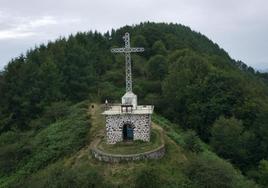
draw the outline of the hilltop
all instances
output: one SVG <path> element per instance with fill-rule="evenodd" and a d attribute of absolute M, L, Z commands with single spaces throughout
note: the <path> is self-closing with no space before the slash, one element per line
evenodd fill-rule
<path fill-rule="evenodd" d="M 67 105 L 61 106 L 61 110 L 64 109 L 68 112 L 58 120 L 50 123 L 36 134 L 31 133 L 25 134 L 8 132 L 1 135 L 1 141 L 6 142 L 2 148 L 9 148 L 13 146 L 17 147 L 16 157 L 20 155 L 24 154 L 22 161 L 15 161 L 18 163 L 17 168 L 9 170 L 8 175 L 3 175 L 0 182 L 0 187 L 119 187 L 198 187 L 206 186 L 213 187 L 217 185 L 220 187 L 257 187 L 254 183 L 247 180 L 236 170 L 228 163 L 218 157 L 208 149 L 206 145 L 200 141 L 196 135 L 191 132 L 185 132 L 181 130 L 176 131 L 172 128 L 177 126 L 160 116 L 154 115 L 154 123 L 162 127 L 165 131 L 164 138 L 167 150 L 166 154 L 161 160 L 150 160 L 134 162 L 112 163 L 106 163 L 96 160 L 90 153 L 90 149 L 95 139 L 103 137 L 104 119 L 101 115 L 101 109 L 99 105 L 95 104 L 94 110 L 91 109 L 88 101 L 71 106 Z M 52 109 L 48 113 L 55 113 L 57 108 Z M 19 140 L 13 139 L 9 136 L 21 138 Z M 13 156 L 8 162 L 12 162 Z M 47 120 L 53 121 L 49 117 Z M 26 153 L 27 150 L 32 152 Z M 24 143 L 20 143 L 23 139 Z"/>
<path fill-rule="evenodd" d="M 15 182 L 26 186 L 42 180 L 50 182 L 59 181 L 58 187 L 67 185 L 73 178 L 79 188 L 79 182 L 99 182 L 100 186 L 121 185 L 129 170 L 130 184 L 138 186 L 142 182 L 146 183 L 144 177 L 155 179 L 168 186 L 184 185 L 190 187 L 206 187 L 207 182 L 209 188 L 221 181 L 227 183 L 217 187 L 237 187 L 241 184 L 245 187 L 253 187 L 254 181 L 261 186 L 267 186 L 268 163 L 267 159 L 268 153 L 268 89 L 266 75 L 256 71 L 242 62 L 233 60 L 223 49 L 203 35 L 192 30 L 188 27 L 177 24 L 153 23 L 148 22 L 132 26 L 127 26 L 102 34 L 95 32 L 78 33 L 29 50 L 26 54 L 11 60 L 0 76 L 0 184 L 14 186 Z M 87 107 L 92 102 L 100 104 L 106 99 L 118 103 L 124 92 L 124 56 L 110 54 L 110 48 L 123 46 L 121 36 L 128 31 L 132 38 L 132 45 L 146 48 L 145 53 L 133 56 L 134 93 L 138 94 L 139 103 L 154 104 L 156 113 L 153 120 L 166 131 L 165 140 L 168 144 L 168 155 L 160 161 L 150 161 L 118 165 L 113 173 L 104 174 L 104 167 L 109 165 L 88 160 L 80 149 L 90 145 L 93 127 L 93 116 L 87 117 Z M 118 169 L 127 173 L 122 178 Z M 88 99 L 87 103 L 78 103 Z M 202 170 L 196 171 L 198 165 Z M 208 170 L 208 174 L 200 172 Z"/>

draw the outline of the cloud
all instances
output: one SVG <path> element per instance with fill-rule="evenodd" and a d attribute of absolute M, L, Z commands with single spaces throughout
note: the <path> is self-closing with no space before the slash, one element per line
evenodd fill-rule
<path fill-rule="evenodd" d="M 29 22 L 28 26 L 29 28 L 33 28 L 40 27 L 48 25 L 53 25 L 58 23 L 54 17 L 48 16 L 44 16 L 46 17 L 42 17 L 41 19 L 34 20 Z"/>
<path fill-rule="evenodd" d="M 14 39 L 30 37 L 31 36 L 37 35 L 37 33 L 35 31 L 36 28 L 42 27 L 50 25 L 57 24 L 57 22 L 54 17 L 46 16 L 34 20 L 30 20 L 30 18 L 21 17 L 23 18 L 18 17 L 14 18 L 10 18 L 9 16 L 3 16 L 3 14 L 1 11 L 0 16 L 2 18 L 2 22 L 4 22 L 3 18 L 7 20 L 5 21 L 11 21 L 7 24 L 5 24 L 9 27 L 6 29 L 0 30 L 0 40 Z"/>
<path fill-rule="evenodd" d="M 25 38 L 26 37 L 34 36 L 37 33 L 32 32 L 22 31 L 10 30 L 6 30 L 8 31 L 0 31 L 0 40 L 11 39 Z"/>
<path fill-rule="evenodd" d="M 2 17 L 2 21 L 0 23 L 6 24 L 6 29 L 2 29 L 2 31 L 0 27 L 0 40 L 17 39 L 31 37 L 33 36 L 42 34 L 43 33 L 39 31 L 43 28 L 47 29 L 52 26 L 55 25 L 69 24 L 72 23 L 79 22 L 79 19 L 62 19 L 51 16 L 41 16 L 43 17 L 33 19 L 29 17 L 18 17 L 12 18 L 8 16 L 3 16 L 3 12 L 0 12 L 0 17 Z"/>

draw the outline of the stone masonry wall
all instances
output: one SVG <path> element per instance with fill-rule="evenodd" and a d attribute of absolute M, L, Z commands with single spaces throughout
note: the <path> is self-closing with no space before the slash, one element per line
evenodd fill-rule
<path fill-rule="evenodd" d="M 151 121 L 151 115 L 149 114 L 122 114 L 118 115 L 106 115 L 106 125 L 107 143 L 110 144 L 114 144 L 118 142 L 123 141 L 123 125 L 128 123 L 132 125 L 133 127 L 133 139 L 136 140 L 150 141 Z"/>
<path fill-rule="evenodd" d="M 101 161 L 113 163 L 117 162 L 130 161 L 140 160 L 149 159 L 158 159 L 162 158 L 165 154 L 165 148 L 164 144 L 159 147 L 151 151 L 146 152 L 137 154 L 125 155 L 123 155 L 109 154 L 99 150 L 100 149 L 95 148 L 91 150 L 93 157 Z"/>

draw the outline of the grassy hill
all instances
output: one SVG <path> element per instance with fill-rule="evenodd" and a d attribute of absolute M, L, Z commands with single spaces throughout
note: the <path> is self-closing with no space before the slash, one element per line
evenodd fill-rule
<path fill-rule="evenodd" d="M 222 49 L 212 41 L 200 33 L 193 31 L 188 27 L 178 24 L 155 23 L 147 22 L 136 25 L 123 27 L 103 34 L 90 31 L 69 36 L 28 50 L 27 53 L 11 60 L 0 74 L 0 181 L 2 186 L 23 180 L 40 182 L 47 180 L 46 184 L 62 179 L 59 183 L 65 181 L 90 182 L 95 180 L 104 183 L 112 184 L 117 181 L 122 182 L 118 176 L 111 181 L 99 167 L 94 167 L 90 170 L 86 167 L 79 170 L 67 165 L 62 158 L 68 158 L 83 147 L 94 134 L 88 133 L 90 125 L 91 131 L 95 129 L 88 120 L 86 116 L 80 117 L 81 113 L 87 108 L 79 106 L 78 102 L 88 100 L 89 102 L 103 103 L 107 98 L 109 102 L 118 102 L 124 93 L 124 55 L 113 55 L 109 50 L 113 47 L 121 47 L 123 43 L 122 37 L 126 31 L 130 33 L 132 46 L 144 47 L 146 52 L 133 55 L 133 91 L 138 95 L 140 104 L 153 104 L 158 115 L 154 117 L 154 122 L 163 126 L 166 131 L 166 142 L 174 143 L 168 147 L 179 149 L 190 163 L 184 162 L 182 166 L 174 163 L 172 154 L 166 164 L 171 163 L 173 170 L 164 166 L 154 171 L 157 162 L 139 163 L 144 167 L 144 171 L 130 166 L 133 179 L 129 181 L 131 185 L 146 182 L 142 177 L 150 176 L 154 179 L 166 179 L 174 185 L 181 180 L 186 181 L 185 186 L 210 187 L 205 185 L 208 182 L 216 182 L 215 178 L 226 178 L 224 182 L 245 182 L 236 177 L 246 177 L 264 187 L 268 185 L 267 179 L 268 175 L 268 88 L 267 75 L 257 72 L 243 62 L 234 60 Z M 242 172 L 243 176 L 234 171 L 233 167 Z M 222 174 L 221 169 L 231 172 Z M 224 187 L 231 187 L 238 184 L 231 184 Z M 197 165 L 192 168 L 186 164 Z M 178 152 L 173 154 L 179 159 Z M 201 171 L 194 171 L 200 167 Z M 225 174 L 232 174 L 227 178 Z M 87 176 L 93 177 L 90 181 Z"/>
<path fill-rule="evenodd" d="M 213 187 L 217 184 L 217 187 L 257 187 L 254 183 L 247 180 L 229 163 L 219 158 L 203 143 L 197 137 L 193 137 L 195 144 L 190 144 L 186 142 L 189 133 L 182 131 L 174 131 L 173 126 L 169 121 L 160 116 L 154 115 L 154 123 L 162 127 L 165 131 L 164 138 L 167 150 L 166 154 L 161 160 L 149 160 L 143 161 L 111 164 L 98 161 L 91 156 L 89 149 L 95 139 L 103 136 L 104 123 L 103 118 L 100 114 L 100 106 L 95 104 L 95 108 L 88 110 L 89 103 L 86 102 L 63 108 L 70 113 L 50 124 L 45 128 L 30 133 L 23 139 L 24 143 L 22 145 L 21 140 L 14 140 L 3 133 L 0 138 L 2 145 L 5 140 L 5 147 L 11 147 L 15 145 L 20 145 L 20 151 L 16 150 L 11 151 L 17 156 L 26 148 L 30 151 L 28 156 L 23 156 L 21 161 L 16 161 L 18 168 L 10 170 L 9 173 L 0 178 L 0 187 L 146 187 Z M 194 146 L 194 151 L 187 148 Z"/>

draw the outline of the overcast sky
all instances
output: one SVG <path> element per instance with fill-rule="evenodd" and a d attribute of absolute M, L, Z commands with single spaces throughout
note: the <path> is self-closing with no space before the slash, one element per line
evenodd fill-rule
<path fill-rule="evenodd" d="M 268 69 L 268 0 L 158 0 L 0 0 L 0 71 L 7 64 L 10 59 L 41 43 L 45 43 L 49 40 L 54 40 L 60 36 L 67 36 L 71 33 L 75 33 L 79 31 L 97 30 L 103 32 L 126 25 L 137 24 L 144 21 L 167 22 L 180 23 L 204 34 L 222 47 L 235 59 L 240 60 L 253 67 L 259 69 Z"/>

